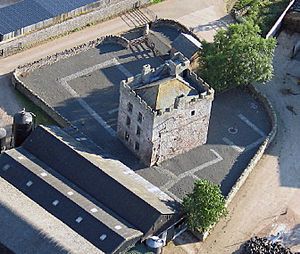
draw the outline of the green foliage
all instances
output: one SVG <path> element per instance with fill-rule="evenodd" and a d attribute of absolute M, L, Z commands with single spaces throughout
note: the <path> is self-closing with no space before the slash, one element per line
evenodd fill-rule
<path fill-rule="evenodd" d="M 159 3 L 163 1 L 164 0 L 151 0 L 152 3 Z"/>
<path fill-rule="evenodd" d="M 239 24 L 233 24 L 229 26 L 227 30 L 219 30 L 214 39 L 214 43 L 204 43 L 200 59 L 200 74 L 216 91 L 220 91 L 237 86 L 247 85 L 253 82 L 264 82 L 271 79 L 273 71 L 272 60 L 276 43 L 275 39 L 264 39 L 259 34 L 259 27 L 250 22 L 246 22 Z"/>
<path fill-rule="evenodd" d="M 243 16 L 247 21 L 252 21 L 260 27 L 262 36 L 265 36 L 271 28 L 287 6 L 291 0 L 238 0 L 234 7 L 235 10 L 238 10 L 246 8 L 247 10 Z"/>
<path fill-rule="evenodd" d="M 184 210 L 187 215 L 187 220 L 189 229 L 196 231 L 202 232 L 206 231 L 209 227 L 215 223 L 223 216 L 227 214 L 227 211 L 225 207 L 225 200 L 220 190 L 219 186 L 216 185 L 207 180 L 202 179 L 195 182 L 193 192 L 185 197 L 183 201 L 183 206 Z"/>

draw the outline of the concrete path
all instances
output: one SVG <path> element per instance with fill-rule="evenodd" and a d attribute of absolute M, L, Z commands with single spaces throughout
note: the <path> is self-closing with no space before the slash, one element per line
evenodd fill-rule
<path fill-rule="evenodd" d="M 204 243 L 196 243 L 194 238 L 187 234 L 184 235 L 175 241 L 175 246 L 172 242 L 164 251 L 165 254 L 174 253 L 188 253 L 217 254 L 242 253 L 239 249 L 241 244 L 254 235 L 265 236 L 284 230 L 284 242 L 287 246 L 291 247 L 294 252 L 300 251 L 300 146 L 300 102 L 299 97 L 300 95 L 283 95 L 282 89 L 290 89 L 296 94 L 300 93 L 299 79 L 300 81 L 300 61 L 291 61 L 289 57 L 293 44 L 300 39 L 300 34 L 292 36 L 284 33 L 280 35 L 278 45 L 274 61 L 275 69 L 275 76 L 271 82 L 264 86 L 259 87 L 268 97 L 272 102 L 278 114 L 279 120 L 279 127 L 276 139 L 238 193 L 229 207 L 229 214 L 227 218 L 218 223 L 212 233 Z"/>
<path fill-rule="evenodd" d="M 194 29 L 197 34 L 201 39 L 212 40 L 213 36 L 218 28 L 224 26 L 225 23 L 231 21 L 227 16 L 224 1 L 220 0 L 171 0 L 167 0 L 159 4 L 152 5 L 146 9 L 142 10 L 145 15 L 157 15 L 158 18 L 168 18 L 178 20 L 188 27 Z M 132 28 L 128 22 L 126 23 L 122 17 L 118 17 L 113 19 L 60 38 L 43 44 L 20 53 L 0 60 L 0 75 L 10 72 L 18 66 L 46 56 L 83 43 L 96 38 L 99 37 L 111 34 L 119 34 Z"/>

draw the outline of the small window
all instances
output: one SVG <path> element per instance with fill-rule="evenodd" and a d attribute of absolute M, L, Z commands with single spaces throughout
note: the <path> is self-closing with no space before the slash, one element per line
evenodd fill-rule
<path fill-rule="evenodd" d="M 138 117 L 138 122 L 141 123 L 142 123 L 143 119 L 143 117 L 142 113 L 139 112 Z"/>
<path fill-rule="evenodd" d="M 100 240 L 103 241 L 107 238 L 107 235 L 106 234 L 103 234 L 100 236 Z"/>
<path fill-rule="evenodd" d="M 135 145 L 135 150 L 138 151 L 139 151 L 139 148 L 140 146 L 138 142 L 136 142 Z"/>
<path fill-rule="evenodd" d="M 127 106 L 128 112 L 132 113 L 133 107 L 133 105 L 129 102 Z"/>
<path fill-rule="evenodd" d="M 59 204 L 59 200 L 54 200 L 52 203 L 53 206 L 57 206 Z"/>
<path fill-rule="evenodd" d="M 26 184 L 27 187 L 29 187 L 34 183 L 32 181 L 28 181 Z"/>
<path fill-rule="evenodd" d="M 138 126 L 137 125 L 136 135 L 139 136 L 141 135 L 141 128 Z"/>
<path fill-rule="evenodd" d="M 131 123 L 131 121 L 130 117 L 127 116 L 126 123 L 127 126 L 129 127 Z"/>
<path fill-rule="evenodd" d="M 77 217 L 76 220 L 77 223 L 79 223 L 84 219 L 81 217 Z"/>
<path fill-rule="evenodd" d="M 191 116 L 194 116 L 195 114 L 195 110 L 192 110 L 191 112 Z"/>
<path fill-rule="evenodd" d="M 129 139 L 129 134 L 126 130 L 125 135 L 125 140 L 128 141 Z"/>

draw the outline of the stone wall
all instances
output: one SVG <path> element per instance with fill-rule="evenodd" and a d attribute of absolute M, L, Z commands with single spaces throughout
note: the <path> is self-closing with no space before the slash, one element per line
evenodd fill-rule
<path fill-rule="evenodd" d="M 137 95 L 125 82 L 122 82 L 120 86 L 120 99 L 118 117 L 118 125 L 117 129 L 118 135 L 121 141 L 148 166 L 150 164 L 153 145 L 152 140 L 152 128 L 155 114 L 152 110 L 142 98 Z M 128 103 L 131 103 L 133 105 L 131 113 L 128 109 Z M 138 116 L 140 112 L 142 115 L 142 122 L 138 121 Z M 134 148 L 137 141 L 139 144 L 139 149 L 138 151 Z M 128 116 L 131 122 L 129 127 L 126 123 Z M 139 136 L 137 134 L 137 128 L 139 127 L 141 131 Z M 125 140 L 125 133 L 129 134 L 128 140 Z"/>
<path fill-rule="evenodd" d="M 161 115 L 155 117 L 153 129 L 153 147 L 152 162 L 160 163 L 165 160 L 186 152 L 194 148 L 206 143 L 209 124 L 213 96 L 209 96 L 202 99 L 199 98 L 194 101 L 191 101 L 178 109 L 173 109 L 169 112 L 165 112 Z"/>
<path fill-rule="evenodd" d="M 271 121 L 272 128 L 271 130 L 264 141 L 260 146 L 256 153 L 247 166 L 229 193 L 226 199 L 226 205 L 230 205 L 229 204 L 232 200 L 238 191 L 242 186 L 263 155 L 268 146 L 269 146 L 274 139 L 276 135 L 278 126 L 277 120 L 277 116 L 270 101 L 253 85 L 250 85 L 249 88 L 250 92 L 263 104 L 268 114 Z"/>
<path fill-rule="evenodd" d="M 23 49 L 31 46 L 35 44 L 46 40 L 50 38 L 70 32 L 81 28 L 87 25 L 92 24 L 119 14 L 123 12 L 127 11 L 135 7 L 138 2 L 142 6 L 150 3 L 150 0 L 111 0 L 109 5 L 105 4 L 98 9 L 92 12 L 82 15 L 63 22 L 35 32 L 25 35 L 16 38 L 10 41 L 0 43 L 0 56 L 5 57 Z M 102 2 L 105 3 L 105 1 Z"/>
<path fill-rule="evenodd" d="M 52 107 L 49 105 L 25 85 L 19 78 L 20 76 L 24 75 L 28 75 L 28 73 L 33 71 L 46 65 L 50 65 L 56 62 L 88 50 L 101 44 L 110 43 L 116 43 L 126 47 L 129 45 L 129 41 L 123 37 L 117 36 L 106 36 L 83 44 L 46 57 L 24 65 L 20 66 L 13 72 L 12 79 L 12 83 L 17 90 L 18 90 L 40 108 L 62 127 L 71 126 L 71 123 L 61 115 Z"/>
<path fill-rule="evenodd" d="M 199 41 L 199 37 L 188 28 L 182 24 L 177 21 L 169 19 L 157 19 L 152 25 L 153 27 L 164 26 L 169 26 L 169 27 L 177 29 L 180 32 L 192 35 L 197 41 Z"/>
<path fill-rule="evenodd" d="M 265 151 L 272 142 L 277 134 L 278 124 L 277 116 L 275 111 L 271 103 L 266 96 L 259 91 L 254 85 L 249 85 L 249 90 L 252 94 L 257 99 L 264 105 L 265 110 L 266 110 L 271 121 L 272 128 L 271 130 L 255 154 L 246 167 L 243 172 L 234 185 L 229 193 L 226 198 L 226 207 L 229 205 L 237 193 L 246 181 L 248 177 L 251 173 L 264 154 Z M 193 233 L 198 239 L 202 241 L 206 239 L 211 231 L 215 225 L 212 225 L 210 229 L 204 233 L 194 232 Z"/>
<path fill-rule="evenodd" d="M 12 83 L 15 88 L 28 98 L 35 104 L 39 107 L 47 114 L 56 122 L 62 127 L 66 127 L 71 126 L 71 123 L 57 112 L 54 108 L 49 105 L 44 101 L 37 95 L 34 92 L 27 88 L 25 84 L 20 80 L 16 74 L 15 72 L 12 76 Z"/>

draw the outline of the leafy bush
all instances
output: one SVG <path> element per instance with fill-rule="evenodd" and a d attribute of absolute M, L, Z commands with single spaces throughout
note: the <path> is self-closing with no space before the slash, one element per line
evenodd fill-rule
<path fill-rule="evenodd" d="M 189 229 L 196 231 L 202 232 L 206 231 L 209 227 L 215 223 L 223 216 L 227 214 L 227 211 L 225 207 L 225 200 L 220 190 L 219 186 L 216 185 L 207 180 L 199 180 L 195 182 L 193 192 L 189 194 L 184 198 L 183 202 L 183 206 L 184 210 L 187 215 L 187 220 Z"/>
<path fill-rule="evenodd" d="M 252 21 L 260 27 L 262 36 L 265 36 L 288 5 L 291 0 L 238 0 L 234 7 L 234 10 L 240 10 L 244 8 L 248 8 L 246 12 L 243 16 L 247 21 Z"/>
<path fill-rule="evenodd" d="M 229 26 L 227 30 L 219 30 L 214 38 L 214 43 L 203 43 L 203 48 L 201 52 L 200 63 L 200 67 L 199 71 L 201 76 L 217 91 L 222 91 L 236 86 L 247 85 L 253 82 L 264 82 L 271 79 L 273 72 L 272 60 L 276 43 L 276 39 L 265 39 L 259 35 L 260 30 L 259 27 L 250 22 L 247 22 L 239 24 L 233 24 Z"/>

